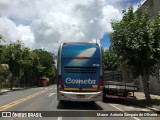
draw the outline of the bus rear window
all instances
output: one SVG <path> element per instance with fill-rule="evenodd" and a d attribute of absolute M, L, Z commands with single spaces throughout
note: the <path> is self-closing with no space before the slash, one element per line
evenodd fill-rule
<path fill-rule="evenodd" d="M 62 52 L 63 50 L 62 54 L 62 58 L 76 58 L 80 57 L 95 58 L 100 58 L 100 51 L 99 46 L 92 44 L 94 45 L 90 44 L 86 44 L 82 45 L 78 44 L 74 45 L 76 44 L 73 45 L 71 44 L 67 44 L 63 46 L 62 49 L 63 49 Z"/>

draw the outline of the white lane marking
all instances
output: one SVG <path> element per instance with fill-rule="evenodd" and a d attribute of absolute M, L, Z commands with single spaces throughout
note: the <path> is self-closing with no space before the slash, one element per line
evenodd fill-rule
<path fill-rule="evenodd" d="M 57 98 L 57 95 L 53 100 L 53 102 L 51 103 L 51 107 L 52 106 Z"/>
<path fill-rule="evenodd" d="M 108 104 L 115 108 L 121 111 L 125 112 L 125 111 L 112 104 Z M 136 120 L 142 120 L 136 117 L 131 117 L 134 118 Z"/>
<path fill-rule="evenodd" d="M 140 119 L 136 117 L 131 117 L 134 118 L 136 120 L 140 120 Z"/>
<path fill-rule="evenodd" d="M 112 104 L 108 104 L 115 108 L 119 110 L 119 111 L 123 111 L 123 110 Z"/>
<path fill-rule="evenodd" d="M 49 96 L 50 97 L 56 93 L 50 93 Z"/>
<path fill-rule="evenodd" d="M 62 117 L 58 117 L 57 120 L 62 120 Z"/>
<path fill-rule="evenodd" d="M 41 88 L 43 87 L 39 88 L 35 88 L 34 90 L 45 89 L 52 90 L 53 88 Z M 58 88 L 54 88 L 55 89 L 56 89 Z"/>
<path fill-rule="evenodd" d="M 147 111 L 152 111 L 148 109 L 139 109 L 142 111 L 146 112 Z"/>

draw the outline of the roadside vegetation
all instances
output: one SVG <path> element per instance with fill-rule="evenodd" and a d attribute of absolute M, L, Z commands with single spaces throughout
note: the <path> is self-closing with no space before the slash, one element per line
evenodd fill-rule
<path fill-rule="evenodd" d="M 112 25 L 113 31 L 110 36 L 111 38 L 111 45 L 109 49 L 105 52 L 105 59 L 106 69 L 110 69 L 115 70 L 121 64 L 125 64 L 130 68 L 132 72 L 135 77 L 141 76 L 142 78 L 143 85 L 144 91 L 145 96 L 148 101 L 151 99 L 149 91 L 149 75 L 156 76 L 157 70 L 160 69 L 160 13 L 158 13 L 156 17 L 153 20 L 149 21 L 149 14 L 147 10 L 142 10 L 140 9 L 134 13 L 133 7 L 131 5 L 128 9 L 123 11 L 123 17 L 121 21 L 112 21 Z"/>
<path fill-rule="evenodd" d="M 20 41 L 18 41 L 13 43 L 2 45 L 0 47 L 0 65 L 1 63 L 0 72 L 0 86 L 1 88 L 6 87 L 10 87 L 11 89 L 14 87 L 26 87 L 37 86 L 38 79 L 43 76 L 49 77 L 51 85 L 54 81 L 54 79 L 56 75 L 56 69 L 54 59 L 54 55 L 50 52 L 47 51 L 43 49 L 39 49 L 31 50 L 23 45 Z M 1 36 L 0 36 L 1 38 L 3 37 Z"/>
<path fill-rule="evenodd" d="M 113 46 L 110 46 L 109 49 L 105 50 L 104 53 L 104 70 L 106 70 L 113 71 L 118 69 L 121 63 L 120 60 L 119 56 L 117 55 L 113 48 Z"/>

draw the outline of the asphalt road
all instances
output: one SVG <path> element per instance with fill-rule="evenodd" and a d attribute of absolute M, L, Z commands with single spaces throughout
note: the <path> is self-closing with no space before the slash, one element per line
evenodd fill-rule
<path fill-rule="evenodd" d="M 148 109 L 140 107 L 126 101 L 114 99 L 110 99 L 104 102 L 88 103 L 67 102 L 64 104 L 59 103 L 57 100 L 56 90 L 56 85 L 50 85 L 52 86 L 45 87 L 41 87 L 33 88 L 22 90 L 10 92 L 0 95 L 0 106 L 1 116 L 3 113 L 3 117 L 0 117 L 0 120 L 76 120 L 117 120 L 121 119 L 126 120 L 159 120 L 159 117 L 128 117 L 116 117 L 94 117 L 101 114 L 102 115 L 110 115 L 111 113 L 115 115 L 114 113 L 120 114 L 122 113 L 126 113 L 126 115 L 132 112 L 140 111 L 141 112 L 138 112 L 143 114 L 143 110 L 146 113 L 150 114 Z M 53 117 L 44 117 L 47 115 L 51 115 Z M 11 112 L 12 117 L 5 117 L 10 115 L 10 112 Z M 21 117 L 16 117 L 16 115 L 19 116 L 23 116 Z M 37 118 L 32 116 L 38 116 Z"/>

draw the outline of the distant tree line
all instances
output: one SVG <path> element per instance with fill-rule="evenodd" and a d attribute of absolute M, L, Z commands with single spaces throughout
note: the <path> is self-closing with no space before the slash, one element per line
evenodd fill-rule
<path fill-rule="evenodd" d="M 49 78 L 50 79 L 50 83 L 53 83 L 56 75 L 56 69 L 54 59 L 54 55 L 50 52 L 47 51 L 43 49 L 39 49 L 31 50 L 27 47 L 23 47 L 25 46 L 19 41 L 16 42 L 0 46 L 0 64 L 6 64 L 9 66 L 7 67 L 0 67 L 0 84 L 1 88 L 4 86 L 8 86 L 12 89 L 14 87 L 28 87 L 37 85 L 38 79 L 43 76 L 45 76 Z M 1 38 L 0 39 L 3 37 L 1 36 L 0 35 Z"/>

